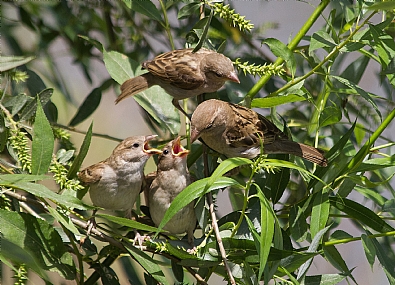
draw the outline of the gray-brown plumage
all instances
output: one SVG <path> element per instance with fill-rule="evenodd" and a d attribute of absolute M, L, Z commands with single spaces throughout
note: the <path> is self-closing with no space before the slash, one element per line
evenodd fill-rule
<path fill-rule="evenodd" d="M 132 96 L 154 85 L 158 85 L 164 89 L 168 94 L 174 97 L 173 104 L 183 112 L 179 107 L 178 100 L 189 98 L 205 93 L 215 92 L 224 85 L 227 80 L 233 81 L 239 83 L 239 80 L 235 71 L 231 60 L 223 55 L 212 50 L 202 48 L 193 54 L 193 49 L 183 49 L 171 51 L 157 56 L 151 60 L 143 62 L 142 69 L 146 69 L 148 73 L 129 79 L 121 85 L 121 94 L 116 100 L 117 103 L 130 96 Z"/>
<path fill-rule="evenodd" d="M 262 141 L 264 153 L 268 154 L 275 153 L 280 153 L 296 155 L 324 167 L 327 166 L 327 160 L 319 150 L 310 146 L 292 141 L 270 121 L 263 116 L 250 109 L 238 105 L 218 100 L 212 99 L 204 102 L 199 105 L 194 112 L 191 119 L 191 141 L 194 141 L 200 137 L 204 142 L 208 146 L 219 153 L 223 154 L 228 157 L 243 157 L 251 159 L 257 157 L 261 152 L 261 141 Z"/>
<path fill-rule="evenodd" d="M 133 206 L 139 194 L 144 177 L 144 166 L 151 155 L 162 152 L 156 149 L 149 148 L 148 142 L 157 136 L 155 135 L 149 135 L 147 136 L 138 136 L 130 137 L 121 142 L 114 150 L 109 158 L 86 168 L 79 173 L 78 177 L 84 185 L 90 186 L 89 192 L 92 202 L 95 206 L 113 210 L 126 210 L 126 217 L 130 218 Z"/>
<path fill-rule="evenodd" d="M 189 151 L 183 148 L 180 143 L 180 136 L 174 140 L 168 143 L 163 149 L 158 161 L 157 171 L 149 189 L 148 202 L 151 217 L 157 227 L 160 224 L 167 210 L 170 206 L 176 196 L 182 191 L 191 183 L 191 179 L 186 162 Z M 193 234 L 197 221 L 194 210 L 194 202 L 191 203 L 178 212 L 163 228 L 173 234 L 181 234 L 186 232 L 188 236 L 188 241 L 192 246 L 194 239 Z"/>

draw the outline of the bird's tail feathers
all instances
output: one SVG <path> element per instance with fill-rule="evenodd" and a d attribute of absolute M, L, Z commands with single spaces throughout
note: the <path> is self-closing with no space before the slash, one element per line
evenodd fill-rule
<path fill-rule="evenodd" d="M 138 93 L 143 91 L 148 88 L 152 86 L 152 78 L 151 80 L 152 75 L 150 73 L 146 73 L 136 77 L 128 79 L 128 80 L 124 82 L 121 86 L 121 92 L 120 96 L 116 99 L 115 103 L 117 104 L 121 101 L 128 97 L 132 96 Z"/>
<path fill-rule="evenodd" d="M 299 143 L 286 140 L 278 141 L 268 145 L 265 145 L 265 152 L 270 153 L 283 153 L 295 155 L 303 158 L 320 166 L 325 167 L 327 166 L 327 160 L 324 156 L 322 151 L 314 147 Z"/>

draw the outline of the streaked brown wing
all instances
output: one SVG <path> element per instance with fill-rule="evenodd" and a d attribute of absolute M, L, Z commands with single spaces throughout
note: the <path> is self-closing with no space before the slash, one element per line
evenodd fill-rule
<path fill-rule="evenodd" d="M 82 184 L 86 185 L 90 185 L 99 182 L 102 177 L 105 167 L 105 165 L 101 162 L 86 168 L 80 172 L 79 171 L 78 177 Z"/>
<path fill-rule="evenodd" d="M 226 132 L 226 136 L 231 146 L 236 147 L 250 147 L 259 145 L 262 138 L 264 144 L 270 144 L 277 139 L 286 138 L 286 135 L 277 128 L 273 123 L 263 116 L 250 109 L 234 104 L 230 104 L 230 106 L 235 115 L 234 117 L 234 121 L 228 123 L 228 127 Z"/>
<path fill-rule="evenodd" d="M 199 65 L 201 54 L 192 54 L 190 49 L 187 50 L 177 50 L 160 55 L 149 61 L 143 63 L 143 67 L 147 69 L 151 73 L 163 81 L 179 88 L 187 90 L 198 88 L 200 86 L 204 83 L 204 79 L 200 72 Z"/>

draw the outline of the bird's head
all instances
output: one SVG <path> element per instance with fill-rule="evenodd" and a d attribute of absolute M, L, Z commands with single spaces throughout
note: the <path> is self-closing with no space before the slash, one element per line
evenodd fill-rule
<path fill-rule="evenodd" d="M 201 67 L 209 80 L 219 81 L 223 83 L 229 80 L 238 83 L 240 83 L 239 79 L 233 65 L 232 61 L 227 57 L 222 54 L 218 53 L 211 53 L 204 57 L 201 63 Z"/>
<path fill-rule="evenodd" d="M 180 137 L 177 137 L 177 138 L 172 141 L 171 141 L 163 148 L 160 157 L 159 155 L 158 166 L 158 170 L 167 171 L 165 170 L 174 169 L 180 167 L 186 167 L 186 160 L 188 153 L 189 155 L 189 150 L 185 149 L 181 144 L 180 139 Z"/>

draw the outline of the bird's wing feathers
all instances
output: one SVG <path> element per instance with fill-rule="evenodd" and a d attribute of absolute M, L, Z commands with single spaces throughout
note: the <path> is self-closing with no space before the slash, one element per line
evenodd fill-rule
<path fill-rule="evenodd" d="M 229 104 L 235 115 L 233 122 L 229 122 L 225 135 L 228 142 L 232 147 L 258 146 L 261 139 L 264 144 L 271 144 L 276 139 L 286 138 L 286 135 L 281 131 L 271 122 L 263 116 L 251 110 L 241 106 L 233 104 Z"/>
<path fill-rule="evenodd" d="M 80 172 L 79 171 L 78 177 L 82 184 L 86 185 L 90 185 L 99 182 L 102 177 L 105 167 L 105 163 L 101 162 L 86 168 Z"/>
<path fill-rule="evenodd" d="M 196 58 L 199 54 L 192 54 L 191 51 L 178 50 L 171 52 L 165 53 L 154 58 L 153 60 L 144 62 L 142 66 L 151 73 L 159 78 L 163 81 L 168 83 L 176 87 L 187 90 L 196 89 L 204 83 L 204 79 L 199 70 L 199 62 Z"/>

